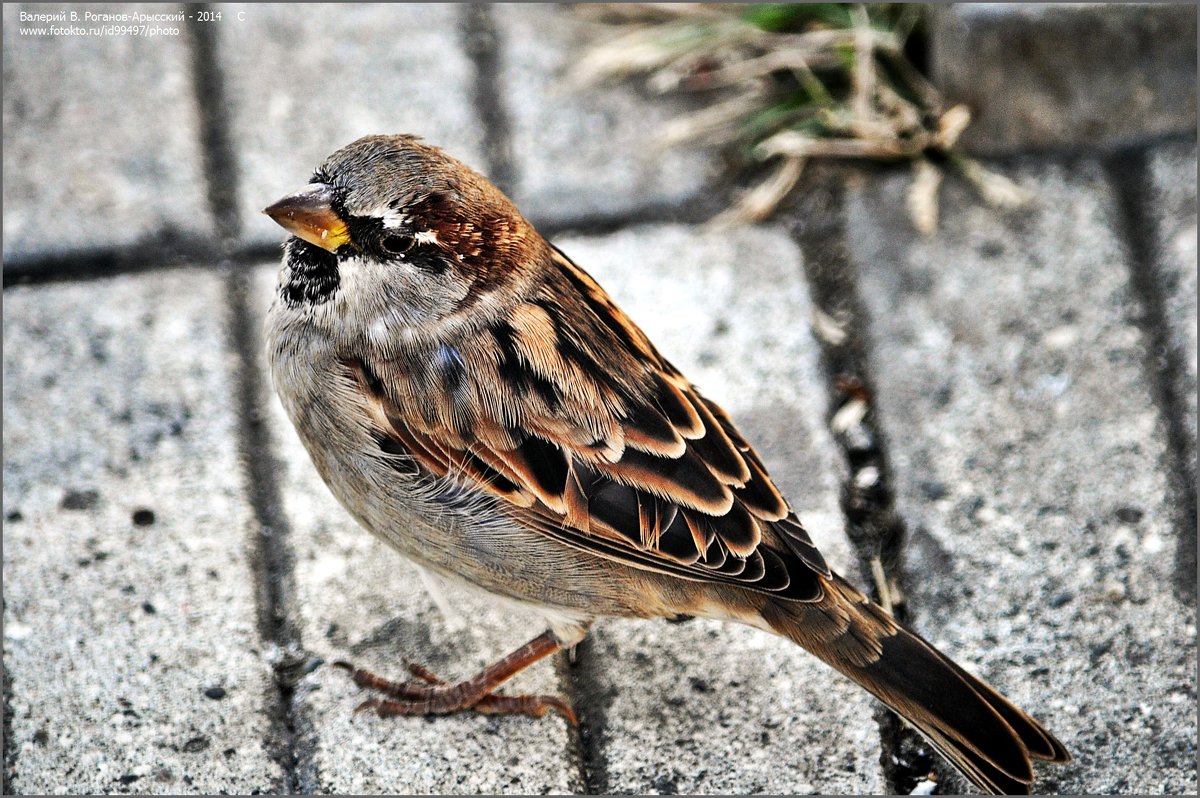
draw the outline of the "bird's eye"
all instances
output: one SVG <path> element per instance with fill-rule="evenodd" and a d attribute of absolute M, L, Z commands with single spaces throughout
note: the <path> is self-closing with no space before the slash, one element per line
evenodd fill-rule
<path fill-rule="evenodd" d="M 404 253 L 413 247 L 414 241 L 412 237 L 396 234 L 387 234 L 381 239 L 380 244 L 383 250 L 389 254 L 399 255 Z"/>

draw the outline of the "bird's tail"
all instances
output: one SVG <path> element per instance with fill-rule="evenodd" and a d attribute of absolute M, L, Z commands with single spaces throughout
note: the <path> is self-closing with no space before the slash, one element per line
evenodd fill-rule
<path fill-rule="evenodd" d="M 859 684 L 910 723 L 980 788 L 995 794 L 1028 794 L 1033 777 L 1031 758 L 1066 763 L 1071 756 L 1051 733 L 984 682 L 968 673 L 919 636 L 907 630 L 834 573 L 825 583 L 825 594 L 820 601 L 808 603 L 773 601 L 763 609 L 763 617 L 776 632 L 793 640 Z"/>

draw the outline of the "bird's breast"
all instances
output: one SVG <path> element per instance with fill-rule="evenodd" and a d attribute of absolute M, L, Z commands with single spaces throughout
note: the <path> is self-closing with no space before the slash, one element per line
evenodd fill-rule
<path fill-rule="evenodd" d="M 303 335 L 281 333 L 286 324 L 269 324 L 267 336 L 271 371 L 279 399 L 323 482 L 358 523 L 416 563 L 446 577 L 471 583 L 489 592 L 519 602 L 550 607 L 562 612 L 589 615 L 643 615 L 647 608 L 630 606 L 625 581 L 649 576 L 550 540 L 540 533 L 515 522 L 500 499 L 477 490 L 453 474 L 438 476 L 422 471 L 393 440 L 382 446 L 367 396 L 358 388 L 334 345 L 312 330 Z M 433 352 L 435 366 L 453 372 L 457 365 L 454 351 Z"/>

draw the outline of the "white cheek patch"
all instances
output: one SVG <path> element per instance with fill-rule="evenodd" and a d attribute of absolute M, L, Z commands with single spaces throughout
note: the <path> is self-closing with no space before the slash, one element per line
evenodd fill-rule
<path fill-rule="evenodd" d="M 373 342 L 380 343 L 388 340 L 390 330 L 400 322 L 395 311 L 374 312 L 375 306 L 370 300 L 377 292 L 377 276 L 373 276 L 373 267 L 357 257 L 349 257 L 339 263 L 340 286 L 339 295 L 341 310 L 337 323 L 341 325 L 350 324 L 364 330 Z"/>
<path fill-rule="evenodd" d="M 380 205 L 357 213 L 357 215 L 380 219 L 385 228 L 397 229 L 406 225 L 409 221 L 409 216 L 404 212 L 387 205 Z"/>
<path fill-rule="evenodd" d="M 380 218 L 384 227 L 391 229 L 400 229 L 408 224 L 409 218 L 407 214 L 394 209 L 388 208 L 381 213 L 369 214 Z"/>

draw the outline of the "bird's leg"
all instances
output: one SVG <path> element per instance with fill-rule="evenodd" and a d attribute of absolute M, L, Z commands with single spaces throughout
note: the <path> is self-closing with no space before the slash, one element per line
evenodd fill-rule
<path fill-rule="evenodd" d="M 501 684 L 526 667 L 561 649 L 563 645 L 552 632 L 547 631 L 486 668 L 471 679 L 451 685 L 420 665 L 408 663 L 408 670 L 419 682 L 399 682 L 388 680 L 344 662 L 335 662 L 335 666 L 348 671 L 356 685 L 381 692 L 390 697 L 386 699 L 370 699 L 360 704 L 356 711 L 372 709 L 381 717 L 404 715 L 447 714 L 463 711 L 474 711 L 483 714 L 520 714 L 539 718 L 552 709 L 557 710 L 573 724 L 577 723 L 574 713 L 563 700 L 552 696 L 519 695 L 511 696 L 494 693 Z"/>

